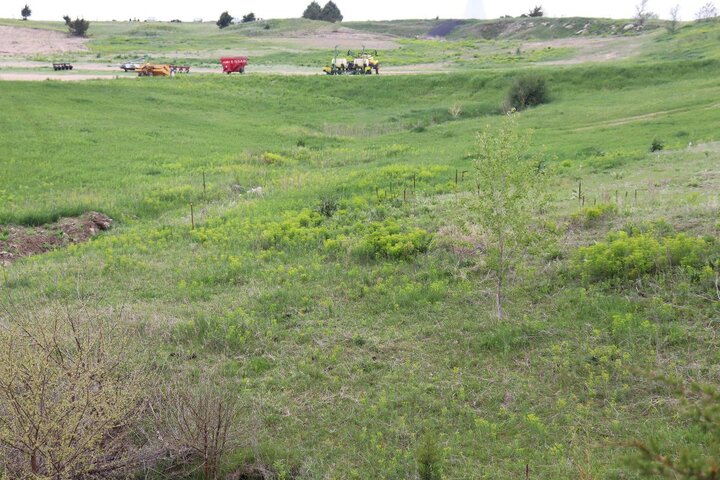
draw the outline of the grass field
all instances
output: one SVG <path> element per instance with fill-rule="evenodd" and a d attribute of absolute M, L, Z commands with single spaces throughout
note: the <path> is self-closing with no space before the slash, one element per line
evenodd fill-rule
<path fill-rule="evenodd" d="M 0 237 L 9 225 L 35 226 L 94 209 L 114 218 L 116 226 L 92 241 L 1 266 L 0 297 L 15 308 L 36 308 L 55 300 L 72 302 L 80 289 L 103 305 L 124 306 L 127 321 L 141 323 L 158 362 L 178 363 L 187 370 L 213 364 L 241 398 L 245 438 L 226 466 L 229 472 L 251 462 L 263 464 L 279 478 L 415 478 L 428 449 L 443 479 L 522 478 L 527 464 L 534 479 L 639 479 L 623 460 L 631 451 L 620 446 L 636 438 L 658 440 L 670 453 L 688 444 L 707 445 L 711 435 L 679 418 L 671 389 L 651 379 L 652 372 L 672 373 L 683 379 L 718 384 L 718 235 L 720 231 L 720 123 L 717 47 L 710 45 L 720 29 L 712 24 L 686 27 L 669 40 L 658 30 L 640 59 L 590 65 L 531 68 L 547 79 L 551 102 L 518 114 L 520 129 L 534 131 L 531 144 L 549 183 L 550 202 L 533 226 L 543 241 L 525 253 L 508 286 L 507 318 L 500 322 L 493 315 L 493 291 L 481 247 L 483 236 L 467 200 L 472 196 L 476 133 L 503 120 L 499 110 L 511 83 L 529 67 L 512 63 L 487 68 L 478 58 L 451 74 L 355 77 L 205 76 L 82 82 L 3 83 L 0 97 Z M 594 278 L 584 267 L 582 249 L 618 231 L 651 232 L 665 239 L 681 232 L 702 244 L 715 263 L 674 268 L 629 278 Z M 202 25 L 182 25 L 182 38 L 170 26 L 95 24 L 91 52 L 104 56 L 222 49 L 227 33 Z M 463 39 L 444 43 L 397 38 L 404 52 L 388 51 L 387 58 L 456 62 L 477 49 L 504 51 L 512 45 Z M 249 45 L 278 50 L 258 60 L 286 56 L 305 62 L 277 37 L 272 46 L 239 28 L 233 34 Z M 402 243 L 401 255 L 374 241 Z M 191 228 L 189 203 L 193 203 L 195 228 Z M 664 149 L 649 152 L 654 141 Z M 262 196 L 247 192 L 261 186 Z"/>

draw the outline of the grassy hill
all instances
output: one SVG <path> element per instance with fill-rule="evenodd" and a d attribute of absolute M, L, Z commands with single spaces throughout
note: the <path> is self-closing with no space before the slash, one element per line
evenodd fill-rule
<path fill-rule="evenodd" d="M 336 24 L 298 19 L 268 20 L 246 24 L 233 25 L 221 30 L 211 23 L 113 22 L 93 22 L 88 43 L 89 54 L 64 54 L 61 59 L 75 61 L 116 62 L 123 59 L 149 55 L 156 61 L 182 62 L 197 66 L 215 65 L 219 56 L 245 54 L 257 65 L 319 66 L 328 62 L 336 45 L 342 53 L 366 47 L 369 51 L 378 50 L 383 65 L 394 66 L 441 64 L 445 68 L 468 68 L 508 67 L 549 62 L 593 62 L 641 58 L 652 54 L 670 59 L 689 55 L 696 59 L 717 55 L 717 49 L 703 30 L 713 26 L 685 24 L 677 35 L 668 35 L 661 21 L 650 22 L 641 32 L 626 28 L 627 21 L 580 18 L 553 19 L 549 18 L 510 18 L 494 20 L 406 20 L 378 22 L 351 22 Z M 5 25 L 64 30 L 63 22 L 28 22 L 4 20 L 0 24 Z M 38 60 L 61 60 L 40 55 L 32 58 Z"/>
<path fill-rule="evenodd" d="M 533 67 L 548 83 L 550 103 L 518 113 L 520 129 L 533 132 L 530 149 L 549 184 L 549 202 L 531 227 L 540 242 L 523 252 L 507 286 L 507 318 L 496 320 L 483 231 L 471 206 L 477 133 L 502 122 L 500 108 L 510 84 L 534 64 L 527 59 L 486 67 L 484 58 L 464 58 L 474 48 L 499 48 L 485 41 L 396 39 L 403 52 L 387 52 L 417 62 L 454 60 L 459 71 L 450 74 L 350 77 L 249 75 L 241 78 L 216 75 L 81 82 L 2 83 L 0 127 L 0 242 L 8 237 L 11 225 L 30 227 L 94 209 L 112 216 L 116 226 L 91 241 L 0 266 L 0 301 L 12 311 L 41 311 L 59 301 L 73 306 L 79 294 L 95 306 L 121 307 L 158 364 L 189 372 L 212 369 L 239 397 L 243 437 L 223 468 L 238 472 L 252 464 L 279 478 L 417 478 L 422 465 L 432 464 L 440 478 L 521 478 L 528 464 L 532 478 L 641 478 L 623 460 L 631 451 L 621 446 L 637 438 L 655 440 L 670 454 L 689 444 L 712 452 L 712 434 L 680 417 L 674 390 L 652 379 L 652 372 L 673 373 L 681 379 L 718 384 L 718 285 L 720 154 L 717 24 L 686 25 L 673 37 L 659 30 L 640 38 L 646 47 L 635 59 L 598 64 Z M 258 25 L 221 30 L 206 24 L 106 24 L 93 24 L 90 49 L 105 58 L 148 52 L 158 56 L 187 49 L 200 60 L 235 38 L 242 47 L 269 48 Z M 299 52 L 279 34 L 270 52 L 256 60 L 302 62 L 308 52 L 321 57 L 321 48 Z M 396 22 L 389 25 L 351 24 L 351 28 L 382 33 L 390 25 L 411 37 L 438 22 Z M 336 27 L 308 22 L 280 22 L 271 28 L 289 36 Z M 457 27 L 449 35 L 483 35 L 472 22 Z M 671 261 L 656 253 L 667 246 Z"/>

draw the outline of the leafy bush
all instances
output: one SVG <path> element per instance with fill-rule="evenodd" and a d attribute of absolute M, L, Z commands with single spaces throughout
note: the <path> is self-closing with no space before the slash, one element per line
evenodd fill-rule
<path fill-rule="evenodd" d="M 660 151 L 664 149 L 664 143 L 661 139 L 654 138 L 651 144 L 650 151 L 653 152 Z"/>
<path fill-rule="evenodd" d="M 516 79 L 510 89 L 506 98 L 504 110 L 507 112 L 513 109 L 520 111 L 526 108 L 542 104 L 547 103 L 548 99 L 548 93 L 545 78 L 539 75 L 526 75 Z"/>
<path fill-rule="evenodd" d="M 658 238 L 650 233 L 630 234 L 624 231 L 609 234 L 607 241 L 598 243 L 592 246 L 580 248 L 573 257 L 572 268 L 582 279 L 594 281 L 612 279 L 624 280 L 637 278 L 644 275 L 666 271 L 673 267 L 680 266 L 691 272 L 695 272 L 699 275 L 718 253 L 716 244 L 699 237 L 691 237 L 683 233 L 672 236 Z"/>
<path fill-rule="evenodd" d="M 576 225 L 586 226 L 591 226 L 595 224 L 600 220 L 614 215 L 617 211 L 617 207 L 613 204 L 599 204 L 599 205 L 583 208 L 571 216 L 571 222 Z"/>
<path fill-rule="evenodd" d="M 260 159 L 264 164 L 271 165 L 281 165 L 286 164 L 289 160 L 284 156 L 280 154 L 271 152 L 265 152 L 261 154 Z"/>
<path fill-rule="evenodd" d="M 262 248 L 267 249 L 273 247 L 307 245 L 314 242 L 321 242 L 329 237 L 329 231 L 321 225 L 324 217 L 320 213 L 305 209 L 294 214 L 288 214 L 287 218 L 280 222 L 272 222 L 267 224 L 260 234 L 260 244 Z"/>
<path fill-rule="evenodd" d="M 426 252 L 432 236 L 427 231 L 418 228 L 406 229 L 393 220 L 387 220 L 383 222 L 372 222 L 368 227 L 369 231 L 362 240 L 355 252 L 361 256 L 376 258 L 399 259 L 409 259 L 420 253 Z"/>

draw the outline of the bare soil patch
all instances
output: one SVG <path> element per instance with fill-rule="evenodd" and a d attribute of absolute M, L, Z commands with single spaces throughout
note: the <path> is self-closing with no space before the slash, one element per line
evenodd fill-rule
<path fill-rule="evenodd" d="M 78 217 L 71 217 L 63 218 L 56 222 L 37 227 L 10 226 L 0 226 L 0 265 L 7 265 L 22 257 L 44 253 L 68 245 L 86 242 L 101 231 L 108 230 L 114 222 L 108 216 L 97 212 L 88 212 Z"/>
<path fill-rule="evenodd" d="M 289 35 L 278 37 L 277 40 L 296 42 L 304 48 L 326 48 L 332 50 L 336 45 L 341 50 L 351 49 L 352 50 L 360 50 L 364 45 L 369 50 L 383 50 L 394 49 L 399 46 L 393 37 L 387 35 L 359 32 L 347 28 L 341 27 L 336 31 L 324 32 L 309 32 L 305 35 L 296 33 Z"/>
<path fill-rule="evenodd" d="M 48 30 L 18 27 L 0 26 L 0 56 L 30 55 L 45 54 L 56 54 L 69 52 L 88 51 L 85 44 L 86 39 L 76 37 L 72 37 L 67 34 L 60 32 Z"/>
<path fill-rule="evenodd" d="M 597 38 L 577 37 L 535 42 L 525 42 L 521 48 L 525 50 L 536 50 L 548 48 L 571 48 L 577 50 L 572 58 L 561 60 L 542 62 L 543 64 L 558 65 L 567 65 L 598 61 L 609 61 L 628 58 L 641 53 L 642 46 L 636 37 L 603 37 Z"/>

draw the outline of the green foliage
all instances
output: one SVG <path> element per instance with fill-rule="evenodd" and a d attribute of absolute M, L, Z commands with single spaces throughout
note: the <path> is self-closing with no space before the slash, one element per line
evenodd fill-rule
<path fill-rule="evenodd" d="M 655 152 L 663 150 L 665 146 L 664 141 L 660 139 L 656 138 L 652 141 L 650 148 L 650 152 Z"/>
<path fill-rule="evenodd" d="M 260 233 L 259 237 L 259 241 L 262 248 L 267 249 L 273 247 L 282 247 L 305 246 L 314 244 L 321 245 L 322 241 L 330 237 L 330 232 L 327 227 L 322 225 L 324 217 L 317 212 L 309 209 L 305 209 L 296 213 L 286 213 L 284 220 L 277 222 L 268 222 L 265 227 Z"/>
<path fill-rule="evenodd" d="M 321 20 L 322 8 L 316 1 L 312 1 L 307 7 L 303 13 L 302 18 L 313 20 Z"/>
<path fill-rule="evenodd" d="M 607 219 L 617 212 L 617 206 L 614 204 L 599 204 L 594 206 L 585 207 L 574 213 L 571 217 L 571 222 L 576 225 L 587 227 L 595 225 L 603 219 Z"/>
<path fill-rule="evenodd" d="M 631 280 L 646 275 L 667 271 L 674 267 L 682 267 L 687 271 L 697 275 L 712 261 L 717 262 L 718 249 L 716 242 L 697 237 L 692 237 L 682 233 L 672 236 L 663 236 L 659 238 L 652 233 L 638 233 L 621 231 L 607 235 L 607 240 L 588 247 L 582 247 L 575 253 L 572 263 L 572 270 L 585 280 L 591 281 L 612 280 Z"/>
<path fill-rule="evenodd" d="M 441 480 L 443 478 L 443 457 L 442 452 L 437 443 L 436 434 L 428 433 L 424 433 L 421 438 L 417 450 L 418 475 L 421 480 Z"/>
<path fill-rule="evenodd" d="M 26 4 L 21 11 L 21 15 L 23 18 L 23 20 L 27 20 L 28 17 L 30 17 L 32 12 L 29 6 Z"/>
<path fill-rule="evenodd" d="M 316 205 L 315 210 L 322 215 L 326 217 L 332 217 L 339 207 L 337 199 L 333 197 L 323 197 L 320 201 L 318 205 Z"/>
<path fill-rule="evenodd" d="M 544 176 L 538 169 L 533 159 L 527 157 L 529 137 L 519 131 L 515 114 L 508 114 L 498 128 L 487 128 L 478 135 L 477 148 L 477 157 L 475 161 L 475 184 L 477 188 L 477 195 L 473 197 L 471 207 L 487 238 L 487 253 L 496 282 L 496 309 L 498 318 L 502 318 L 503 288 L 507 274 L 517 259 L 516 253 L 519 246 L 529 241 L 528 230 L 536 209 L 541 205 Z"/>
<path fill-rule="evenodd" d="M 252 12 L 242 16 L 242 23 L 248 23 L 256 21 L 256 18 L 254 13 Z"/>
<path fill-rule="evenodd" d="M 720 391 L 716 385 L 696 383 L 686 384 L 676 380 L 662 379 L 663 383 L 670 387 L 680 402 L 679 414 L 686 423 L 685 430 L 695 435 L 695 439 L 675 448 L 666 446 L 655 436 L 644 441 L 636 440 L 630 445 L 636 454 L 628 460 L 630 466 L 634 467 L 644 478 L 665 478 L 679 480 L 720 480 L 720 467 L 717 462 L 720 455 Z"/>
<path fill-rule="evenodd" d="M 231 25 L 233 17 L 232 16 L 228 11 L 223 11 L 225 12 L 222 12 L 219 18 L 216 23 L 217 26 L 221 29 L 225 28 Z"/>
<path fill-rule="evenodd" d="M 548 94 L 545 77 L 537 74 L 519 76 L 513 83 L 506 97 L 504 109 L 508 112 L 513 109 L 520 111 L 526 108 L 543 104 L 548 101 Z"/>
<path fill-rule="evenodd" d="M 73 20 L 68 16 L 64 16 L 63 18 L 68 29 L 71 35 L 75 36 L 84 37 L 89 29 L 90 23 L 82 18 L 77 18 Z"/>
<path fill-rule="evenodd" d="M 331 0 L 329 0 L 322 9 L 319 19 L 320 20 L 333 23 L 342 21 L 343 17 L 337 5 Z"/>
<path fill-rule="evenodd" d="M 406 228 L 393 220 L 387 220 L 383 222 L 372 222 L 366 227 L 367 232 L 354 252 L 361 257 L 371 258 L 398 259 L 408 260 L 417 255 L 426 252 L 431 240 L 431 235 L 425 230 L 418 228 Z"/>

